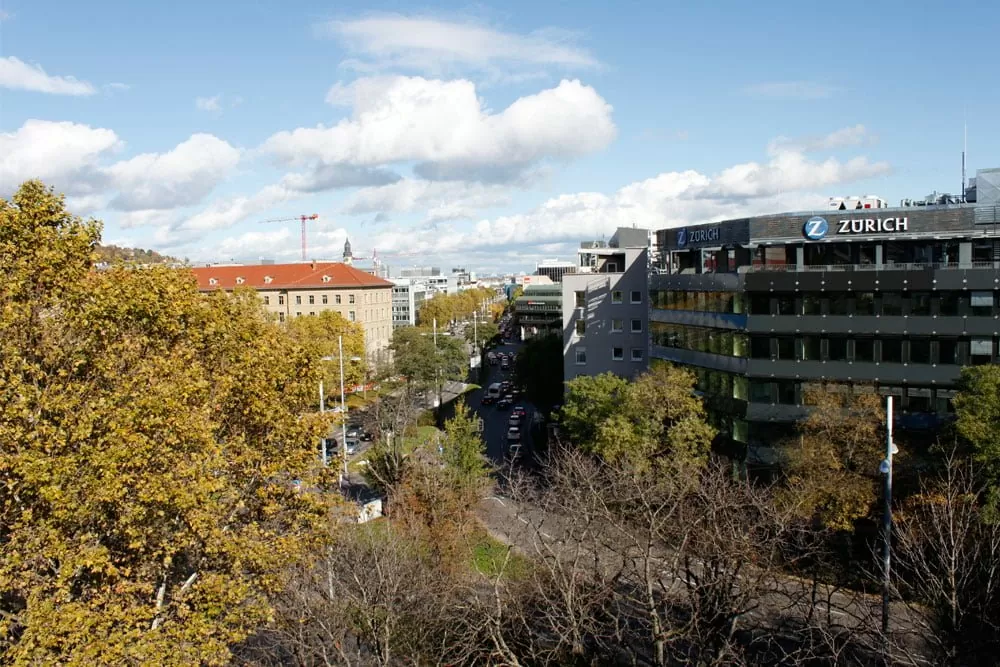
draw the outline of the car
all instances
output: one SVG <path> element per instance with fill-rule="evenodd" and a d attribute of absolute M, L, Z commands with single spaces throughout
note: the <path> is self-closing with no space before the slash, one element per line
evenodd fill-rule
<path fill-rule="evenodd" d="M 520 419 L 519 415 L 515 414 L 511 414 L 508 420 L 508 426 L 520 426 L 521 419 Z"/>
<path fill-rule="evenodd" d="M 519 426 L 512 426 L 508 428 L 507 437 L 508 441 L 516 442 L 520 442 L 521 438 L 521 434 Z"/>
<path fill-rule="evenodd" d="M 513 408 L 512 413 L 520 418 L 525 418 L 527 413 L 523 406 L 518 405 Z"/>
<path fill-rule="evenodd" d="M 496 397 L 487 394 L 482 397 L 481 404 L 484 405 L 491 405 L 495 404 L 497 400 Z"/>
<path fill-rule="evenodd" d="M 510 364 L 506 357 L 504 358 L 501 363 L 501 369 L 503 370 L 507 370 L 510 368 Z"/>
<path fill-rule="evenodd" d="M 509 408 L 513 404 L 513 400 L 510 396 L 505 396 L 496 403 L 499 408 Z"/>
<path fill-rule="evenodd" d="M 506 380 L 500 383 L 500 388 L 505 394 L 510 392 L 513 387 L 512 381 Z"/>

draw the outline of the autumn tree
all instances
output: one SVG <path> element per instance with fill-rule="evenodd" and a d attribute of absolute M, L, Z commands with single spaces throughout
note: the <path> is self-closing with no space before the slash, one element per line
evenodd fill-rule
<path fill-rule="evenodd" d="M 448 470 L 453 477 L 456 487 L 467 493 L 470 506 L 477 502 L 481 491 L 487 486 L 490 467 L 486 452 L 486 445 L 479 430 L 479 419 L 463 402 L 459 402 L 456 407 L 454 416 L 445 422 L 444 434 L 441 443 L 443 459 Z"/>
<path fill-rule="evenodd" d="M 263 314 L 259 301 L 248 294 L 201 296 L 193 276 L 182 270 L 160 268 L 90 271 L 101 225 L 70 215 L 61 198 L 37 182 L 29 182 L 0 204 L 0 397 L 0 661 L 9 664 L 227 664 L 230 647 L 269 617 L 269 594 L 278 587 L 283 569 L 325 541 L 328 509 L 322 493 L 299 493 L 298 488 L 323 488 L 314 450 L 325 425 L 310 409 L 318 376 L 313 359 Z"/>
<path fill-rule="evenodd" d="M 810 407 L 809 415 L 798 424 L 798 436 L 782 443 L 781 450 L 786 462 L 787 490 L 783 499 L 795 507 L 800 516 L 818 521 L 821 525 L 838 530 L 850 530 L 854 520 L 866 516 L 876 498 L 876 478 L 884 450 L 884 413 L 881 397 L 873 393 L 863 394 L 838 391 L 836 386 L 807 392 L 803 402 Z"/>
<path fill-rule="evenodd" d="M 524 389 L 526 398 L 542 411 L 548 412 L 556 405 L 562 402 L 565 388 L 563 381 L 564 376 L 562 340 L 561 336 L 554 334 L 547 334 L 529 338 L 518 353 L 514 366 L 515 382 Z"/>
<path fill-rule="evenodd" d="M 322 376 L 328 393 L 333 394 L 339 391 L 340 377 L 340 363 L 339 340 L 343 342 L 343 360 L 344 382 L 347 388 L 363 384 L 367 381 L 368 370 L 363 327 L 360 323 L 352 322 L 336 311 L 326 310 L 320 312 L 315 316 L 294 318 L 287 323 L 288 330 L 293 339 L 317 360 L 321 360 Z"/>

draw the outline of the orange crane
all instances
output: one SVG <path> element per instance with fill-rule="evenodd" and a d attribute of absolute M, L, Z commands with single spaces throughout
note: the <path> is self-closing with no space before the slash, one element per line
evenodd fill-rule
<path fill-rule="evenodd" d="M 301 222 L 301 242 L 302 260 L 307 261 L 307 243 L 306 222 L 310 220 L 314 220 L 318 219 L 318 214 L 303 215 L 292 217 L 258 221 L 262 224 L 267 223 L 279 223 L 295 221 L 297 220 Z"/>

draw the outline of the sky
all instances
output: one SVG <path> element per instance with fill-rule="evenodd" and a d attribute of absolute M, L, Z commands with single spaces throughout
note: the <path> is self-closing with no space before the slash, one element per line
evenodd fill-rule
<path fill-rule="evenodd" d="M 299 222 L 261 222 L 317 214 L 307 225 L 309 259 L 339 259 L 348 236 L 357 257 L 377 256 L 395 271 L 406 266 L 464 267 L 481 273 L 530 270 L 543 258 L 573 259 L 580 241 L 609 237 L 619 225 L 658 229 L 764 213 L 822 208 L 830 196 L 874 194 L 890 201 L 960 190 L 962 144 L 967 131 L 969 171 L 1000 166 L 1000 102 L 995 45 L 1000 3 L 858 2 L 681 3 L 518 0 L 492 4 L 280 0 L 136 2 L 129 0 L 0 0 L 0 197 L 9 197 L 23 180 L 38 178 L 64 195 L 72 212 L 104 221 L 103 242 L 151 249 L 196 262 L 300 260 Z"/>

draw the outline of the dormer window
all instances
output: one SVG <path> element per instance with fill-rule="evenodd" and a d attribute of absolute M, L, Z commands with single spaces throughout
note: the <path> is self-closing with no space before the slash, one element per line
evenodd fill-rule
<path fill-rule="evenodd" d="M 331 277 L 327 275 L 323 275 L 325 276 L 322 276 L 322 281 L 325 283 L 327 283 L 331 281 Z"/>
<path fill-rule="evenodd" d="M 213 286 L 218 284 L 218 280 L 215 278 L 210 278 L 209 280 L 209 284 Z"/>
<path fill-rule="evenodd" d="M 264 279 L 264 283 L 266 284 L 270 284 L 273 280 L 274 279 L 270 276 L 265 276 Z"/>
<path fill-rule="evenodd" d="M 242 277 L 237 277 L 236 279 L 236 283 L 237 285 L 241 285 L 245 283 L 245 279 Z"/>

